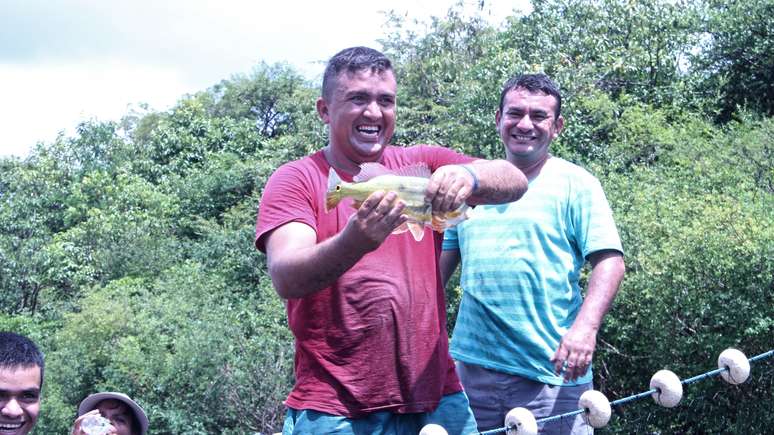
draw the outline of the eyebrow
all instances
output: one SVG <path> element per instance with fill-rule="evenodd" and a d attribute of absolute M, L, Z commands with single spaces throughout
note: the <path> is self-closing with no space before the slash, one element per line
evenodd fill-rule
<path fill-rule="evenodd" d="M 32 393 L 39 394 L 40 392 L 40 388 L 35 387 L 37 388 L 32 388 L 20 390 L 12 390 L 4 389 L 0 388 L 0 393 L 4 394 L 8 394 L 17 392 L 17 391 L 21 393 Z"/>
<path fill-rule="evenodd" d="M 359 95 L 370 96 L 375 94 L 378 97 L 382 97 L 386 96 L 391 97 L 395 97 L 397 94 L 389 92 L 384 92 L 374 93 L 369 91 L 365 89 L 358 89 L 356 90 L 351 90 L 345 93 L 346 98 L 347 97 L 355 96 Z"/>
<path fill-rule="evenodd" d="M 506 108 L 506 113 L 510 113 L 514 112 L 523 113 L 527 112 L 527 111 L 520 107 L 511 106 Z M 548 115 L 549 112 L 541 109 L 534 109 L 529 111 L 530 114 L 547 115 Z"/>

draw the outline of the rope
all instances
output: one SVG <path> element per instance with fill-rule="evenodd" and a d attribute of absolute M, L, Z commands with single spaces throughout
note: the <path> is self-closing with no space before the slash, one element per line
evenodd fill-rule
<path fill-rule="evenodd" d="M 652 389 L 647 391 L 610 402 L 611 407 L 619 406 L 625 403 L 640 399 L 651 395 L 658 392 L 658 389 Z M 569 417 L 588 412 L 587 408 L 582 408 L 577 410 L 562 414 L 539 419 L 535 421 L 540 424 L 563 419 Z M 722 367 L 681 381 L 681 384 L 690 384 L 709 377 L 714 376 L 730 369 L 727 367 Z M 774 349 L 771 350 L 747 359 L 751 363 L 774 356 Z M 511 428 L 503 427 L 482 432 L 478 432 L 478 435 L 493 435 L 506 432 Z"/>

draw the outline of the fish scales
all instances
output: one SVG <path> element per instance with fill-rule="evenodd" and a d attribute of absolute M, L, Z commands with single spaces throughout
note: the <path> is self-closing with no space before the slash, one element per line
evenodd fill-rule
<path fill-rule="evenodd" d="M 361 171 L 352 183 L 343 182 L 332 167 L 329 172 L 328 189 L 326 195 L 326 212 L 336 207 L 341 200 L 348 197 L 353 199 L 353 208 L 359 208 L 363 201 L 376 191 L 395 192 L 397 196 L 405 205 L 403 213 L 408 218 L 407 222 L 396 229 L 392 234 L 398 234 L 409 230 L 417 241 L 423 240 L 425 225 L 439 232 L 456 224 L 467 218 L 467 205 L 464 204 L 456 210 L 444 213 L 432 211 L 432 204 L 427 201 L 425 197 L 430 175 L 430 169 L 425 165 L 415 165 L 392 171 L 379 164 L 373 163 L 366 163 L 361 166 Z"/>

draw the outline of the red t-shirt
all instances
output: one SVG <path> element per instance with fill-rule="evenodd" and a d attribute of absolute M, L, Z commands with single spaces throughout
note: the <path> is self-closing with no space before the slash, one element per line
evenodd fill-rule
<path fill-rule="evenodd" d="M 449 354 L 444 293 L 438 265 L 442 235 L 427 228 L 424 239 L 417 243 L 409 232 L 389 236 L 379 248 L 367 254 L 331 286 L 302 298 L 288 300 L 287 307 L 289 326 L 295 337 L 295 386 L 284 404 L 295 409 L 310 409 L 351 418 L 378 411 L 401 413 L 429 412 L 435 409 L 442 396 L 462 390 Z M 318 243 L 339 233 L 356 210 L 351 207 L 351 199 L 345 200 L 327 214 L 324 205 L 329 166 L 322 152 L 285 164 L 272 175 L 266 185 L 259 208 L 255 246 L 265 253 L 265 235 L 288 222 L 302 222 L 316 230 Z M 385 148 L 381 163 L 390 168 L 397 168 L 424 161 L 434 171 L 443 165 L 469 162 L 473 159 L 446 148 L 436 146 L 390 147 Z M 345 182 L 352 178 L 340 173 Z"/>

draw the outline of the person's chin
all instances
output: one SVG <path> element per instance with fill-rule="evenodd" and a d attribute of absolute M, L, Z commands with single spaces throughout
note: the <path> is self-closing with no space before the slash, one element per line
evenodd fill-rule
<path fill-rule="evenodd" d="M 528 143 L 527 144 L 523 143 L 516 144 L 508 144 L 508 148 L 511 154 L 519 156 L 528 156 L 535 152 L 535 148 L 534 144 Z"/>
<path fill-rule="evenodd" d="M 385 147 L 380 143 L 359 143 L 354 145 L 354 149 L 357 154 L 365 161 L 373 161 L 379 159 Z"/>

